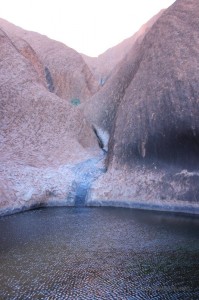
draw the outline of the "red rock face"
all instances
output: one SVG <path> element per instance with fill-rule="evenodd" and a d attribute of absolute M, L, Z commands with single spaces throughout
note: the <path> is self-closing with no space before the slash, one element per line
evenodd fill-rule
<path fill-rule="evenodd" d="M 2 117 L 1 119 L 3 131 L 1 132 L 4 143 L 1 151 L 1 156 L 10 155 L 9 151 L 6 151 L 5 147 L 10 146 L 10 151 L 12 154 L 12 160 L 14 157 L 29 161 L 32 160 L 36 163 L 40 161 L 39 157 L 37 153 L 43 154 L 45 159 L 42 163 L 45 163 L 45 160 L 53 160 L 54 154 L 57 153 L 56 159 L 59 161 L 64 161 L 65 151 L 70 148 L 69 138 L 77 138 L 81 131 L 84 122 L 79 109 L 74 107 L 70 104 L 53 94 L 48 92 L 46 88 L 38 81 L 38 74 L 29 62 L 20 54 L 6 35 L 1 30 L 1 57 L 2 61 L 1 93 Z"/>
<path fill-rule="evenodd" d="M 101 128 L 104 134 L 107 136 L 111 134 L 114 121 L 118 106 L 125 94 L 126 89 L 131 82 L 133 75 L 137 70 L 139 66 L 139 61 L 136 60 L 141 45 L 145 35 L 148 31 L 161 15 L 163 11 L 155 16 L 144 25 L 141 28 L 135 35 L 115 47 L 108 50 L 97 58 L 84 58 L 100 82 L 100 78 L 109 78 L 98 93 L 94 94 L 90 101 L 85 104 L 85 114 L 96 129 Z"/>
<path fill-rule="evenodd" d="M 17 37 L 13 37 L 12 40 L 13 43 L 17 50 L 29 61 L 36 72 L 37 73 L 38 81 L 42 83 L 46 88 L 47 86 L 46 78 L 45 74 L 45 70 L 43 65 L 41 61 L 36 53 L 32 48 L 26 41 L 22 39 Z"/>
<path fill-rule="evenodd" d="M 52 40 L 47 37 L 34 32 L 26 31 L 4 20 L 0 19 L 0 26 L 7 34 L 21 54 L 29 60 L 34 67 L 38 74 L 40 79 L 43 81 L 43 76 L 45 79 L 44 85 L 48 87 L 49 91 L 54 93 L 61 98 L 65 99 L 69 102 L 77 98 L 81 103 L 83 103 L 97 91 L 98 85 L 92 74 L 82 58 L 76 51 L 59 42 Z"/>
<path fill-rule="evenodd" d="M 199 86 L 198 81 L 199 59 L 199 33 L 198 29 L 199 11 L 199 4 L 197 0 L 179 0 L 159 17 L 152 27 L 140 35 L 126 55 L 115 67 L 105 85 L 97 92 L 96 83 L 91 73 L 79 54 L 67 47 L 35 33 L 29 33 L 1 21 L 3 29 L 0 33 L 0 68 L 0 146 L 0 209 L 16 209 L 42 203 L 47 203 L 75 205 L 73 194 L 82 190 L 85 197 L 84 186 L 90 186 L 86 201 L 95 205 L 115 205 L 190 212 L 199 212 L 199 142 Z M 97 138 L 101 148 L 108 152 L 106 162 L 107 172 L 91 184 L 85 180 L 99 177 L 99 166 Z M 89 123 L 85 120 L 79 103 L 83 103 L 84 111 Z M 77 195 L 76 199 L 81 200 L 83 195 Z"/>
<path fill-rule="evenodd" d="M 179 0 L 166 11 L 161 16 L 144 37 L 141 43 L 135 44 L 126 57 L 116 68 L 106 85 L 94 97 L 94 102 L 90 102 L 86 113 L 96 127 L 104 132 L 108 132 L 110 137 L 107 163 L 108 171 L 104 178 L 100 179 L 93 190 L 93 198 L 100 199 L 113 199 L 133 201 L 149 202 L 167 200 L 178 200 L 198 202 L 199 198 L 199 176 L 198 172 L 199 162 L 199 86 L 198 81 L 199 59 L 199 33 L 198 29 L 199 11 L 199 2 L 195 0 Z M 100 103 L 94 113 L 91 117 L 92 103 Z M 109 181 L 109 187 L 105 183 Z"/>
<path fill-rule="evenodd" d="M 199 88 L 197 78 L 199 63 L 198 55 L 199 38 L 197 29 L 198 11 L 198 1 L 177 1 L 174 5 L 162 14 L 158 20 L 143 38 L 141 42 L 137 41 L 121 63 L 117 65 L 112 76 L 105 86 L 96 94 L 85 109 L 85 113 L 95 126 L 100 127 L 112 137 L 110 144 L 111 149 L 109 157 L 117 157 L 118 162 L 132 162 L 138 159 L 156 158 L 180 161 L 180 155 L 183 162 L 188 151 L 193 159 L 198 160 L 197 153 L 198 125 L 198 92 Z"/>
<path fill-rule="evenodd" d="M 117 112 L 117 117 L 115 121 L 114 134 L 114 138 L 115 142 L 112 148 L 119 162 L 125 161 L 129 163 L 139 159 L 145 162 L 147 160 L 158 160 L 187 167 L 198 167 L 199 163 L 198 153 L 199 149 L 198 141 L 199 137 L 199 107 L 198 103 L 199 95 L 198 73 L 199 63 L 199 35 L 197 28 L 199 13 L 199 5 L 197 1 L 177 1 L 174 5 L 163 14 L 145 37 L 138 51 L 134 61 L 131 61 L 131 66 L 138 66 L 132 74 L 131 79 L 119 106 Z"/>
<path fill-rule="evenodd" d="M 48 91 L 42 77 L 42 65 L 32 49 L 24 42 L 15 43 L 6 35 L 4 31 L 0 30 L 0 43 L 1 47 L 0 56 L 1 65 L 0 82 L 0 139 L 1 145 L 0 149 L 1 167 L 0 177 L 1 181 L 1 191 L 0 208 L 6 207 L 19 208 L 25 206 L 30 206 L 41 201 L 47 201 L 53 195 L 59 199 L 66 199 L 73 176 L 70 170 L 66 165 L 74 164 L 92 157 L 98 151 L 98 147 L 96 139 L 92 130 L 88 125 L 79 107 L 75 107 L 69 102 Z M 62 166 L 63 170 L 58 169 Z"/>
<path fill-rule="evenodd" d="M 36 33 L 29 33 L 25 35 L 25 38 L 30 44 L 38 55 L 42 62 L 45 67 L 48 68 L 51 78 L 52 78 L 53 92 L 58 96 L 69 101 L 73 99 L 79 99 L 81 103 L 85 102 L 89 98 L 96 92 L 98 87 L 96 82 L 92 74 L 82 58 L 76 51 L 70 48 L 59 42 L 54 41 L 46 37 L 40 35 Z"/>

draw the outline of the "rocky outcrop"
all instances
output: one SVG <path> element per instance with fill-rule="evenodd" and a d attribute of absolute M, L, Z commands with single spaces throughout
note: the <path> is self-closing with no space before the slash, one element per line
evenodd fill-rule
<path fill-rule="evenodd" d="M 198 81 L 199 59 L 199 34 L 198 30 L 199 4 L 197 0 L 177 0 L 170 8 L 163 12 L 153 26 L 137 39 L 126 55 L 113 70 L 109 79 L 93 97 L 89 98 L 97 88 L 91 73 L 79 54 L 65 46 L 35 33 L 29 33 L 0 21 L 0 42 L 1 46 L 0 63 L 0 212 L 8 212 L 37 205 L 78 205 L 82 203 L 89 205 L 110 205 L 186 212 L 199 213 L 199 85 Z M 96 141 L 107 154 L 105 169 L 102 155 Z M 83 116 L 81 102 L 83 102 L 84 112 L 87 119 Z"/>
<path fill-rule="evenodd" d="M 75 199 L 67 199 L 75 176 L 71 169 L 74 165 L 99 154 L 98 146 L 93 131 L 88 125 L 79 107 L 75 107 L 70 103 L 52 93 L 45 87 L 39 62 L 36 58 L 35 52 L 28 46 L 26 48 L 26 42 L 19 45 L 18 41 L 13 42 L 3 30 L 0 30 L 0 43 L 1 47 L 0 56 L 0 161 L 0 206 L 1 210 L 14 210 L 41 204 L 52 200 L 71 205 Z"/>
<path fill-rule="evenodd" d="M 25 38 L 35 51 L 37 53 L 43 64 L 49 70 L 46 72 L 46 76 L 48 83 L 48 74 L 50 73 L 54 87 L 53 92 L 58 96 L 62 98 L 73 102 L 74 99 L 79 99 L 80 103 L 83 103 L 91 97 L 98 89 L 98 85 L 93 76 L 90 70 L 79 53 L 61 43 L 40 35 L 36 33 L 30 32 L 24 36 Z"/>
<path fill-rule="evenodd" d="M 0 18 L 0 26 L 8 36 L 20 53 L 30 61 L 39 74 L 40 78 L 45 78 L 44 85 L 47 85 L 49 91 L 54 93 L 58 96 L 72 103 L 77 103 L 82 103 L 89 99 L 98 89 L 98 85 L 91 72 L 81 56 L 74 50 L 61 43 L 51 39 L 43 35 L 37 33 L 24 30 Z"/>
<path fill-rule="evenodd" d="M 93 127 L 97 134 L 100 138 L 102 147 L 107 151 L 109 138 L 117 109 L 119 104 L 125 93 L 126 89 L 130 83 L 134 74 L 139 66 L 136 58 L 145 35 L 155 22 L 162 15 L 163 11 L 155 16 L 144 25 L 141 28 L 137 33 L 117 46 L 109 50 L 97 58 L 85 59 L 97 78 L 103 74 L 106 78 L 110 77 L 108 81 L 103 86 L 98 93 L 94 94 L 91 100 L 85 105 L 85 114 L 87 118 L 93 125 Z"/>
<path fill-rule="evenodd" d="M 197 0 L 177 0 L 171 7 L 164 12 L 148 32 L 141 43 L 137 43 L 129 52 L 125 59 L 119 64 L 111 78 L 98 94 L 94 95 L 94 102 L 90 102 L 86 113 L 96 128 L 110 136 L 108 147 L 108 158 L 107 162 L 108 172 L 96 182 L 91 194 L 89 203 L 104 203 L 112 200 L 113 204 L 126 202 L 129 206 L 144 206 L 150 208 L 171 206 L 171 210 L 179 206 L 179 210 L 183 211 L 185 206 L 190 206 L 194 209 L 198 205 L 199 199 L 199 117 L 199 84 L 198 80 L 199 60 L 199 34 L 198 30 L 199 10 L 199 4 Z M 96 106 L 96 103 L 100 103 L 94 111 L 93 117 L 91 115 L 92 105 Z"/>

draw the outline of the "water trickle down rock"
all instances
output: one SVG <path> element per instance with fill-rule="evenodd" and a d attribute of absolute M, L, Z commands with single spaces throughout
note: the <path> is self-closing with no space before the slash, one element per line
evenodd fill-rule
<path fill-rule="evenodd" d="M 88 193 L 89 192 L 93 182 L 102 174 L 105 173 L 106 169 L 104 165 L 104 159 L 106 155 L 107 154 L 103 153 L 100 156 L 89 159 L 83 162 L 77 164 L 70 169 L 75 173 L 76 177 L 76 178 L 72 184 L 72 187 L 68 197 L 69 200 L 73 199 L 75 207 L 76 206 L 85 206 L 86 204 L 87 197 Z"/>

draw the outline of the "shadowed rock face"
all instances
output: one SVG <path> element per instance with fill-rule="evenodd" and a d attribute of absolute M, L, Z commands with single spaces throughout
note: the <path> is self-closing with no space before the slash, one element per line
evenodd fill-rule
<path fill-rule="evenodd" d="M 180 0 L 163 14 L 146 36 L 139 48 L 136 58 L 131 62 L 132 68 L 135 64 L 138 66 L 133 73 L 129 84 L 118 108 L 114 131 L 114 143 L 112 139 L 112 153 L 118 162 L 125 162 L 129 163 L 138 159 L 143 161 L 150 160 L 161 160 L 175 164 L 179 164 L 185 167 L 198 167 L 199 163 L 199 84 L 198 80 L 199 58 L 199 34 L 198 30 L 199 4 L 197 1 L 184 1 Z"/>
<path fill-rule="evenodd" d="M 121 201 L 128 199 L 128 201 L 151 201 L 176 200 L 199 201 L 199 175 L 198 171 L 199 163 L 199 83 L 198 79 L 199 61 L 199 33 L 198 29 L 199 11 L 199 2 L 195 0 L 179 0 L 165 11 L 148 32 L 140 43 L 136 43 L 125 58 L 117 67 L 112 77 L 94 98 L 95 103 L 102 100 L 104 107 L 99 105 L 99 113 L 96 118 L 92 117 L 93 124 L 108 132 L 110 136 L 107 166 L 109 172 L 97 182 L 90 199 L 111 199 Z M 90 117 L 92 102 L 85 113 Z M 108 181 L 110 186 L 105 186 Z"/>
<path fill-rule="evenodd" d="M 198 102 L 199 96 L 198 71 L 199 65 L 199 56 L 198 9 L 198 3 L 194 1 L 176 1 L 178 2 L 165 12 L 152 27 L 143 39 L 136 42 L 128 54 L 115 69 L 113 74 L 107 85 L 96 94 L 85 109 L 87 115 L 95 125 L 108 132 L 112 137 L 110 145 L 111 149 L 109 157 L 115 157 L 119 163 L 129 163 L 139 159 L 143 161 L 150 159 L 159 159 L 179 163 L 187 163 L 194 166 L 198 161 L 198 130 L 199 122 L 198 118 L 199 108 Z"/>
<path fill-rule="evenodd" d="M 117 112 L 118 106 L 122 98 L 124 97 L 126 89 L 131 82 L 134 75 L 139 67 L 139 59 L 137 62 L 137 55 L 140 50 L 140 46 L 144 37 L 150 28 L 161 15 L 164 12 L 162 11 L 155 16 L 144 25 L 141 28 L 134 36 L 124 41 L 116 47 L 112 48 L 97 58 L 85 59 L 96 76 L 101 76 L 110 77 L 109 79 L 100 90 L 100 91 L 93 96 L 90 101 L 86 103 L 85 110 L 85 114 L 90 121 L 97 132 L 101 135 L 103 140 L 103 135 L 110 136 L 115 116 Z M 107 141 L 105 141 L 106 145 Z"/>

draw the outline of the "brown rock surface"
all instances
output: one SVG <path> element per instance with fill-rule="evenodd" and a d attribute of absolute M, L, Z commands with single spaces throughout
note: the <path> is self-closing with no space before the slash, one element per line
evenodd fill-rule
<path fill-rule="evenodd" d="M 167 205 L 170 200 L 173 207 L 184 201 L 183 203 L 198 203 L 199 197 L 199 86 L 198 78 L 199 62 L 199 33 L 198 29 L 199 11 L 199 2 L 195 0 L 177 0 L 170 8 L 166 10 L 148 32 L 141 43 L 136 44 L 117 68 L 111 78 L 98 94 L 94 95 L 94 103 L 90 102 L 86 113 L 101 132 L 105 132 L 110 135 L 108 158 L 108 172 L 96 182 L 90 197 L 92 203 L 109 199 L 116 203 L 125 200 L 131 204 L 139 202 L 143 205 L 149 201 L 148 207 L 153 207 L 153 203 L 160 201 L 162 206 Z M 95 111 L 96 118 L 90 117 L 92 108 L 96 103 L 100 103 Z"/>

